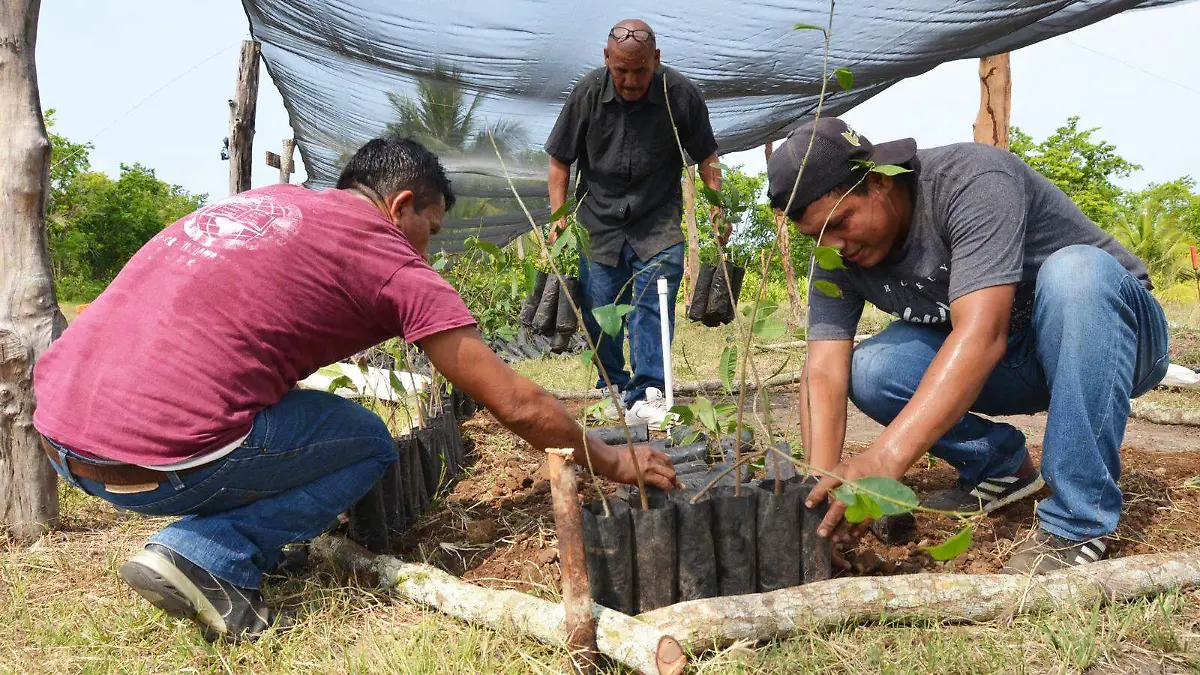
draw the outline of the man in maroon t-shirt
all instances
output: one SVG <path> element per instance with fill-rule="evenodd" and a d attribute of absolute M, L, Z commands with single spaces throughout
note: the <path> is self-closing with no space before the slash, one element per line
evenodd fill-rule
<path fill-rule="evenodd" d="M 156 516 L 185 516 L 157 533 L 142 551 L 120 568 L 120 576 L 139 594 L 171 615 L 195 619 L 209 639 L 255 637 L 276 621 L 258 589 L 262 574 L 277 562 L 283 545 L 317 536 L 372 486 L 397 455 L 391 433 L 377 414 L 327 392 L 294 390 L 295 384 L 320 368 L 394 336 L 420 345 L 438 371 L 535 448 L 570 447 L 581 464 L 589 458 L 597 472 L 621 483 L 636 480 L 632 457 L 586 435 L 556 399 L 506 366 L 481 340 L 461 297 L 425 261 L 427 243 L 455 199 L 437 156 L 410 139 L 368 141 L 351 159 L 334 190 L 317 192 L 287 185 L 254 190 L 208 206 L 167 227 L 137 253 L 108 288 L 37 363 L 34 374 L 38 404 L 34 420 L 57 471 L 72 485 L 125 509 Z M 670 490 L 675 474 L 667 456 L 641 445 L 635 451 L 648 483 Z"/>

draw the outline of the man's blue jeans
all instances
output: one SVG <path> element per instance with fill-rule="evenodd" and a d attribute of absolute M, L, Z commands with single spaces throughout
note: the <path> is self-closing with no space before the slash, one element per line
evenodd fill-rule
<path fill-rule="evenodd" d="M 183 475 L 170 471 L 156 490 L 132 494 L 110 493 L 103 484 L 65 473 L 59 461 L 54 467 L 65 480 L 86 492 L 128 510 L 151 516 L 185 516 L 157 533 L 151 540 L 172 550 L 220 578 L 242 588 L 258 588 L 262 574 L 276 564 L 284 544 L 310 539 L 324 531 L 378 481 L 388 464 L 396 460 L 397 452 L 391 433 L 379 417 L 361 405 L 326 392 L 294 390 L 256 416 L 249 436 L 235 452 Z M 61 454 L 88 461 L 51 441 Z"/>
<path fill-rule="evenodd" d="M 1168 364 L 1168 331 L 1164 313 L 1152 295 L 1109 254 L 1095 247 L 1076 245 L 1059 250 L 1048 258 L 1038 274 L 1031 327 L 1010 336 L 1006 355 L 992 373 L 971 410 L 930 451 L 957 468 L 963 481 L 973 485 L 987 478 L 1014 474 L 1026 455 L 1025 437 L 1016 427 L 979 417 L 1048 411 L 1040 472 L 1054 493 L 1037 507 L 1042 528 L 1065 539 L 1080 541 L 1115 532 L 1122 508 L 1122 495 L 1117 485 L 1121 471 L 1119 454 L 1132 398 L 1142 395 L 1163 380 Z M 851 398 L 858 408 L 881 424 L 889 424 L 909 401 L 948 333 L 918 324 L 897 321 L 855 349 L 852 362 Z"/>
<path fill-rule="evenodd" d="M 589 336 L 597 346 L 596 355 L 599 366 L 604 368 L 613 386 L 624 391 L 624 402 L 629 406 L 644 398 L 647 387 L 666 388 L 661 340 L 661 324 L 658 301 L 657 278 L 667 278 L 670 325 L 670 334 L 673 340 L 675 316 L 675 302 L 683 273 L 684 243 L 672 246 L 644 261 L 640 260 L 627 242 L 622 249 L 618 266 L 612 267 L 593 262 L 581 253 L 579 271 L 582 311 Z M 603 333 L 592 314 L 592 309 L 615 303 L 631 304 L 635 307 L 615 338 Z M 632 377 L 626 369 L 623 348 L 627 323 L 629 334 Z M 604 378 L 599 377 L 596 387 L 605 387 Z"/>

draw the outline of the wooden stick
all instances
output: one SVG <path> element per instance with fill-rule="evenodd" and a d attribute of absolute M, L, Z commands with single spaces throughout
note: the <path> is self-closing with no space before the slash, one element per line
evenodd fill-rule
<path fill-rule="evenodd" d="M 687 248 L 685 258 L 683 285 L 683 296 L 686 302 L 690 302 L 693 294 L 699 268 L 699 238 L 697 222 L 696 205 L 697 196 L 695 182 L 695 175 L 691 166 L 684 169 L 683 185 L 684 219 L 686 227 Z"/>
<path fill-rule="evenodd" d="M 830 580 L 766 593 L 691 601 L 651 611 L 636 617 L 678 638 L 685 648 L 704 649 L 746 641 L 758 643 L 841 626 L 850 622 L 903 621 L 983 622 L 1024 614 L 1054 610 L 1062 607 L 1124 601 L 1145 596 L 1200 586 L 1200 548 L 1184 552 L 1133 556 L 1065 569 L 1040 577 L 995 574 L 975 575 L 932 573 L 886 577 L 865 577 Z"/>
<path fill-rule="evenodd" d="M 294 155 L 295 143 L 294 139 L 289 138 L 282 141 L 282 148 L 281 159 L 279 168 L 280 172 L 280 182 L 285 184 L 290 183 L 290 178 L 294 170 Z"/>
<path fill-rule="evenodd" d="M 790 238 L 790 227 L 786 216 L 778 212 L 775 216 L 775 223 L 780 251 L 781 260 L 785 274 L 785 283 L 794 320 L 798 324 L 802 323 L 804 312 L 804 304 L 799 293 L 794 266 L 791 259 Z M 764 148 L 766 159 L 769 163 L 773 150 L 773 146 L 771 142 L 767 142 Z"/>
<path fill-rule="evenodd" d="M 252 159 L 252 151 L 259 77 L 260 43 L 252 41 L 243 41 L 241 51 L 237 81 L 234 98 L 229 100 L 230 116 L 229 142 L 230 162 L 230 195 L 236 194 L 251 189 Z"/>
<path fill-rule="evenodd" d="M 509 590 L 494 590 L 473 585 L 430 565 L 405 563 L 391 556 L 375 555 L 341 536 L 322 535 L 313 541 L 310 551 L 346 573 L 359 575 L 402 598 L 431 607 L 458 619 L 487 626 L 499 631 L 513 631 L 550 645 L 564 646 L 566 620 L 564 606 L 526 594 Z M 680 675 L 688 662 L 678 641 L 654 627 L 627 615 L 593 604 L 592 609 L 597 629 L 597 645 L 599 652 L 636 671 L 650 675 Z"/>
<path fill-rule="evenodd" d="M 595 624 L 591 609 L 592 599 L 588 575 L 582 530 L 582 521 L 574 468 L 570 461 L 571 449 L 547 449 L 549 474 L 558 545 L 558 552 L 562 573 L 563 604 L 565 609 L 566 641 L 576 671 L 585 674 L 598 672 Z"/>
<path fill-rule="evenodd" d="M 1158 424 L 1200 426 L 1200 410 L 1193 410 L 1170 408 L 1134 399 L 1131 403 L 1130 417 Z"/>
<path fill-rule="evenodd" d="M 1011 92 L 1011 75 L 1009 53 L 1004 53 L 981 58 L 979 64 L 979 74 L 981 90 L 981 98 L 979 111 L 973 129 L 974 141 L 1009 150 L 1009 139 Z"/>

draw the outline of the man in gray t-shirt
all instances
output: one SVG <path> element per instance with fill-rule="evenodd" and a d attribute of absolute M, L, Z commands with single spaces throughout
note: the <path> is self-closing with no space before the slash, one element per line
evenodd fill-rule
<path fill-rule="evenodd" d="M 923 506 L 949 511 L 993 510 L 1031 496 L 1048 484 L 1054 493 L 1038 504 L 1040 528 L 1007 563 L 1008 571 L 1037 573 L 1103 558 L 1122 508 L 1119 454 L 1131 397 L 1140 395 L 1161 381 L 1167 366 L 1167 328 L 1143 263 L 1085 216 L 1065 194 L 1010 152 L 970 142 L 918 151 L 912 138 L 875 145 L 836 117 L 800 126 L 771 158 L 768 168 L 772 206 L 785 212 L 803 232 L 840 251 L 841 259 L 815 269 L 809 320 L 809 358 L 801 418 L 807 454 L 814 466 L 848 480 L 874 475 L 898 478 L 927 451 L 958 468 L 959 486 L 928 498 Z M 869 449 L 842 462 L 846 398 L 886 428 Z M 979 416 L 1025 414 L 1049 411 L 1039 472 L 1028 452 L 1023 434 L 1014 427 Z M 866 301 L 898 317 L 888 328 L 854 349 L 852 341 Z M 837 502 L 820 528 L 845 540 L 851 535 Z M 820 502 L 840 481 L 828 477 L 812 492 L 811 501 Z"/>

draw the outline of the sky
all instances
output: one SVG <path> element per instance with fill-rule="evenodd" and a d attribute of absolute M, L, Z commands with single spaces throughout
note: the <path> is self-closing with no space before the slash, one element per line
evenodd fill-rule
<path fill-rule="evenodd" d="M 42 3 L 37 50 L 37 67 L 43 107 L 56 109 L 56 131 L 76 142 L 92 142 L 92 167 L 117 176 L 120 164 L 139 162 L 156 170 L 158 178 L 219 199 L 228 193 L 228 163 L 220 159 L 221 142 L 228 132 L 228 99 L 233 96 L 240 42 L 249 38 L 247 21 L 239 0 L 51 0 Z M 1145 168 L 1122 182 L 1130 189 L 1187 175 L 1200 177 L 1200 77 L 1196 76 L 1195 42 L 1200 21 L 1200 2 L 1122 14 L 1088 27 L 1012 53 L 1012 123 L 1039 140 L 1076 114 L 1084 127 L 1100 127 L 1099 137 L 1115 145 L 1123 157 Z M 843 116 L 874 143 L 911 136 L 923 147 L 970 140 L 979 100 L 977 59 L 950 63 L 901 82 Z M 292 134 L 280 95 L 263 68 L 256 120 L 253 185 L 277 183 L 279 173 L 264 164 L 265 150 L 279 151 L 281 141 Z M 761 149 L 731 155 L 724 160 L 756 173 L 766 168 Z M 295 182 L 306 178 L 297 152 Z"/>

